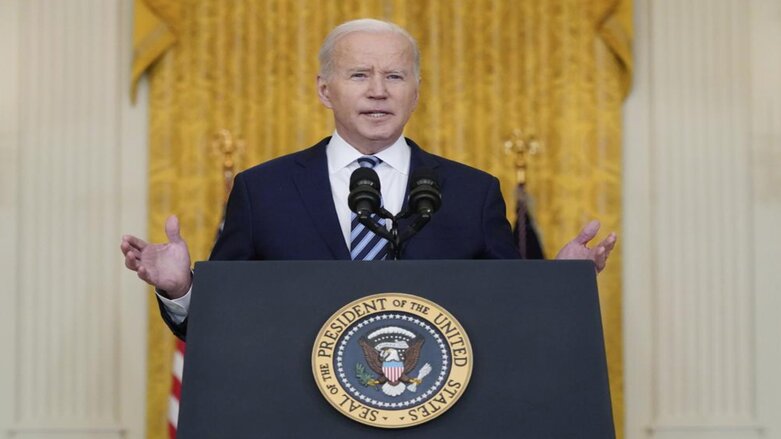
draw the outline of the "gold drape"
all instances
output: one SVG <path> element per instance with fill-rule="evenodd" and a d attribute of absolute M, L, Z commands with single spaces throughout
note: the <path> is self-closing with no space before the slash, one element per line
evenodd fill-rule
<path fill-rule="evenodd" d="M 405 132 L 428 150 L 485 170 L 499 176 L 511 207 L 514 169 L 502 152 L 502 142 L 516 128 L 535 134 L 545 147 L 530 167 L 528 189 L 534 200 L 534 214 L 549 255 L 571 238 L 588 219 L 599 218 L 605 230 L 620 231 L 621 105 L 631 79 L 630 39 L 632 30 L 630 0 L 464 0 L 442 1 L 400 0 L 252 0 L 227 2 L 220 0 L 136 0 L 146 11 L 137 17 L 134 77 L 146 70 L 150 76 L 150 239 L 164 241 L 163 224 L 167 214 L 178 213 L 195 260 L 208 256 L 220 212 L 222 185 L 218 159 L 210 151 L 212 135 L 223 127 L 247 142 L 243 164 L 255 164 L 312 144 L 332 131 L 331 114 L 319 104 L 315 93 L 316 53 L 323 38 L 334 25 L 351 18 L 372 17 L 391 20 L 408 29 L 419 40 L 423 56 L 421 101 Z M 616 428 L 621 436 L 623 421 L 620 272 L 620 254 L 614 251 L 608 269 L 600 275 L 600 291 Z M 153 305 L 150 310 L 148 412 L 148 437 L 164 438 L 172 343 Z"/>
<path fill-rule="evenodd" d="M 177 28 L 181 20 L 181 5 L 177 2 L 152 2 L 151 6 L 144 1 L 135 0 L 134 8 L 133 56 L 131 78 L 132 83 L 131 96 L 135 100 L 135 91 L 138 80 L 151 64 L 155 61 L 175 43 Z M 150 7 L 155 5 L 157 9 Z"/>

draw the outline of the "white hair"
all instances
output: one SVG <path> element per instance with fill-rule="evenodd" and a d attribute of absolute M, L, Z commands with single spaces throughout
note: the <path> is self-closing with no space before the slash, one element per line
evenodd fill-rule
<path fill-rule="evenodd" d="M 395 24 L 390 22 L 366 18 L 368 19 L 357 19 L 343 23 L 334 28 L 326 37 L 320 49 L 318 57 L 320 65 L 320 75 L 324 77 L 329 77 L 333 70 L 333 51 L 338 41 L 350 33 L 358 32 L 379 33 L 395 33 L 403 36 L 408 40 L 413 51 L 413 66 L 415 79 L 420 80 L 420 51 L 416 40 L 403 28 Z"/>

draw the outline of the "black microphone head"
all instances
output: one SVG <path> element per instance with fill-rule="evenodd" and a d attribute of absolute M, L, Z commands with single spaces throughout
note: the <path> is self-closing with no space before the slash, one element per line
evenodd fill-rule
<path fill-rule="evenodd" d="M 381 204 L 380 180 L 377 174 L 373 169 L 360 167 L 353 172 L 350 179 L 350 193 L 348 197 L 348 205 L 351 210 L 360 216 L 366 216 L 379 211 Z"/>
<path fill-rule="evenodd" d="M 411 176 L 411 187 L 409 199 L 409 205 L 412 210 L 422 215 L 430 215 L 436 212 L 440 208 L 442 197 L 438 182 L 438 178 L 433 169 L 424 167 L 415 169 Z"/>
<path fill-rule="evenodd" d="M 362 185 L 367 185 L 372 187 L 379 191 L 380 189 L 380 181 L 376 171 L 370 168 L 359 167 L 351 174 L 350 181 L 350 191 L 351 191 Z"/>

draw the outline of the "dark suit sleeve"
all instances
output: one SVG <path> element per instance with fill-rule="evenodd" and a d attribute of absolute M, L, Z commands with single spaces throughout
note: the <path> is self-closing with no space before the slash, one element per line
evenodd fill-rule
<path fill-rule="evenodd" d="M 484 237 L 485 246 L 482 257 L 486 259 L 520 259 L 520 254 L 514 242 L 510 225 L 506 217 L 506 206 L 501 194 L 499 182 L 497 178 L 491 176 L 491 183 L 486 192 L 482 215 L 482 226 Z"/>

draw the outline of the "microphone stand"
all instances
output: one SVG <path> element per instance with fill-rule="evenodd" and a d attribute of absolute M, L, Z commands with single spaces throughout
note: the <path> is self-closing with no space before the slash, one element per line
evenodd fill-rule
<path fill-rule="evenodd" d="M 396 218 L 396 239 L 397 237 L 396 245 L 400 256 L 403 245 L 413 236 L 421 230 L 431 219 L 432 213 L 428 211 L 419 213 L 417 213 L 417 217 L 402 234 L 398 232 L 398 220 L 409 218 L 415 214 L 412 210 L 404 209 Z"/>
<path fill-rule="evenodd" d="M 358 221 L 377 235 L 382 237 L 388 241 L 390 248 L 389 252 L 394 260 L 400 260 L 402 245 L 418 232 L 430 221 L 432 216 L 431 212 L 420 213 L 411 225 L 402 233 L 399 232 L 399 221 L 412 216 L 413 212 L 405 208 L 399 215 L 394 215 L 381 206 L 378 215 L 383 218 L 391 221 L 391 228 L 390 230 L 376 222 L 371 218 L 371 214 L 365 213 L 357 214 Z"/>
<path fill-rule="evenodd" d="M 385 226 L 381 225 L 372 219 L 371 214 L 364 212 L 356 214 L 358 221 L 378 236 L 380 236 L 388 241 L 390 246 L 389 252 L 394 260 L 398 260 L 399 256 L 398 223 L 397 218 L 384 208 L 380 207 L 378 214 L 381 217 L 387 220 L 391 220 L 391 230 L 389 231 Z"/>

